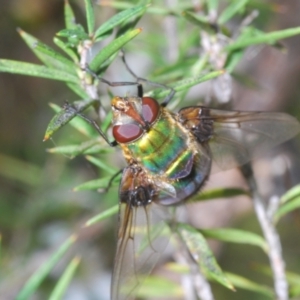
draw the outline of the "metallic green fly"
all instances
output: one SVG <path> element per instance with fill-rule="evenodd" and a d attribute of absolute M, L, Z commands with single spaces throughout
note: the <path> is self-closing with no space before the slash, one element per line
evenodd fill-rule
<path fill-rule="evenodd" d="M 214 161 L 220 169 L 227 169 L 248 162 L 252 157 L 266 149 L 273 147 L 293 137 L 300 132 L 300 124 L 293 116 L 283 113 L 226 111 L 212 109 L 202 106 L 185 107 L 175 114 L 166 108 L 167 101 L 160 105 L 155 99 L 148 97 L 114 97 L 111 104 L 113 112 L 113 124 L 112 131 L 116 142 L 121 148 L 128 165 L 123 171 L 119 192 L 120 205 L 117 250 L 111 286 L 111 300 L 134 299 L 136 292 L 145 276 L 150 273 L 167 244 L 165 220 L 170 221 L 172 217 L 168 210 L 173 205 L 178 205 L 198 192 L 208 178 Z"/>

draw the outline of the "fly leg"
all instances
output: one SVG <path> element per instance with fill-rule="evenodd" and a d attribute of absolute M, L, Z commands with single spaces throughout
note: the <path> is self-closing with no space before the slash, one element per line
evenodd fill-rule
<path fill-rule="evenodd" d="M 143 91 L 143 87 L 142 83 L 145 83 L 154 86 L 170 90 L 170 92 L 166 97 L 161 104 L 163 107 L 167 106 L 170 101 L 173 97 L 176 91 L 171 87 L 169 87 L 166 85 L 151 81 L 136 75 L 129 66 L 126 60 L 124 51 L 122 50 L 121 50 L 120 54 L 123 62 L 125 66 L 128 71 L 136 80 L 135 82 L 113 82 L 101 77 L 86 66 L 84 70 L 91 74 L 93 77 L 106 84 L 112 87 L 127 86 L 137 85 L 137 93 L 138 97 L 142 98 L 144 93 Z"/>
<path fill-rule="evenodd" d="M 106 142 L 109 146 L 114 147 L 118 145 L 118 144 L 116 141 L 110 142 L 108 138 L 104 132 L 103 132 L 99 126 L 95 121 L 90 119 L 86 116 L 80 112 L 78 110 L 76 107 L 66 102 L 63 107 L 63 108 L 66 112 L 75 116 L 79 116 L 80 117 L 93 126 L 101 136 Z"/>
<path fill-rule="evenodd" d="M 110 188 L 114 180 L 114 179 L 118 177 L 118 175 L 122 173 L 124 169 L 121 169 L 113 175 L 112 176 L 110 179 L 108 184 L 106 188 L 105 189 L 105 193 L 108 192 L 108 191 Z"/>
<path fill-rule="evenodd" d="M 108 85 L 109 86 L 114 87 L 125 86 L 138 85 L 136 86 L 142 85 L 138 82 L 113 82 L 106 79 L 102 77 L 101 77 L 90 69 L 87 65 L 84 69 L 86 71 L 92 75 L 93 77 L 102 82 Z"/>
<path fill-rule="evenodd" d="M 163 107 L 167 106 L 170 101 L 173 97 L 175 93 L 175 92 L 174 88 L 170 87 L 169 87 L 166 85 L 151 81 L 148 80 L 144 78 L 137 76 L 129 66 L 126 60 L 124 51 L 122 49 L 120 53 L 121 57 L 121 58 L 126 68 L 131 75 L 136 79 L 138 91 L 138 95 L 139 97 L 143 97 L 143 89 L 142 82 L 153 86 L 159 87 L 170 90 L 170 92 L 166 97 L 161 104 Z"/>

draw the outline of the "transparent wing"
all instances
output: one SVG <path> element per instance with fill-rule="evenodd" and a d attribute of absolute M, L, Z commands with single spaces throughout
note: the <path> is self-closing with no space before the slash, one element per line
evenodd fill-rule
<path fill-rule="evenodd" d="M 121 197 L 119 219 L 118 241 L 111 286 L 112 300 L 124 300 L 135 299 L 135 295 L 143 280 L 151 271 L 157 262 L 168 243 L 170 235 L 168 226 L 165 221 L 170 219 L 171 215 L 170 208 L 159 205 L 153 202 L 146 205 L 141 204 L 136 206 L 132 198 L 132 189 L 127 194 L 122 185 L 123 182 L 134 181 L 140 181 L 131 174 L 132 178 L 122 178 L 121 189 L 124 194 L 131 198 L 125 203 L 124 195 Z M 124 171 L 123 176 L 126 175 Z"/>
<path fill-rule="evenodd" d="M 203 107 L 189 107 L 180 111 L 179 113 L 182 123 L 193 132 L 193 126 L 197 128 L 202 140 L 209 143 L 213 159 L 221 170 L 225 170 L 235 166 L 242 165 L 269 149 L 290 139 L 300 132 L 300 124 L 296 118 L 284 113 L 227 111 L 211 109 Z M 205 141 L 205 136 L 207 136 L 207 140 Z"/>

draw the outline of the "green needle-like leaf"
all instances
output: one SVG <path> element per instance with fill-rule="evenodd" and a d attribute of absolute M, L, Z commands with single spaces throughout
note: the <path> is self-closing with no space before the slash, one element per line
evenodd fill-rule
<path fill-rule="evenodd" d="M 236 288 L 240 288 L 251 291 L 259 293 L 264 295 L 271 299 L 274 299 L 274 294 L 271 288 L 267 287 L 249 280 L 249 279 L 243 277 L 235 274 L 226 272 L 226 275 L 229 280 L 233 283 Z"/>
<path fill-rule="evenodd" d="M 230 51 L 231 51 L 247 47 L 253 45 L 266 43 L 264 44 L 273 44 L 277 41 L 281 39 L 287 38 L 295 35 L 300 34 L 300 27 L 294 27 L 296 28 L 291 28 L 279 31 L 275 31 L 270 33 L 262 34 L 261 35 L 247 38 L 248 39 L 244 38 L 241 40 L 239 39 L 234 42 L 231 44 L 225 47 L 225 50 Z"/>
<path fill-rule="evenodd" d="M 207 4 L 209 13 L 216 11 L 217 11 L 218 7 L 219 0 L 207 0 Z"/>
<path fill-rule="evenodd" d="M 86 158 L 87 160 L 95 165 L 100 168 L 104 170 L 113 175 L 117 173 L 118 169 L 114 168 L 113 168 L 109 165 L 103 162 L 103 160 L 101 160 L 95 157 L 87 155 Z"/>
<path fill-rule="evenodd" d="M 195 202 L 199 201 L 212 200 L 218 198 L 231 198 L 237 196 L 246 195 L 250 195 L 249 192 L 246 191 L 242 189 L 232 188 L 216 188 L 218 189 L 214 189 L 202 191 L 198 194 L 193 197 L 193 198 L 188 201 L 191 202 Z"/>
<path fill-rule="evenodd" d="M 70 145 L 54 147 L 54 148 L 47 149 L 47 152 L 52 153 L 57 153 L 67 155 L 72 157 L 70 158 L 72 158 L 79 155 L 89 155 L 102 153 L 110 153 L 114 151 L 113 148 L 107 146 L 103 146 L 100 142 L 98 138 L 97 139 L 89 140 L 79 145 Z"/>
<path fill-rule="evenodd" d="M 299 196 L 282 205 L 275 214 L 275 218 L 274 216 L 275 222 L 278 222 L 280 218 L 281 218 L 285 215 L 295 210 L 300 208 L 300 194 Z"/>
<path fill-rule="evenodd" d="M 142 287 L 142 288 L 137 291 L 137 296 L 140 298 L 145 299 L 149 298 L 162 299 L 183 299 L 183 287 L 172 281 L 169 279 L 158 276 L 148 276 L 148 278 L 147 276 L 143 282 Z"/>
<path fill-rule="evenodd" d="M 204 237 L 203 237 L 201 233 L 191 226 L 183 223 L 179 223 L 177 227 L 178 232 L 189 251 L 194 260 L 198 263 L 201 269 L 206 276 L 215 280 L 224 286 L 232 290 L 234 290 L 233 286 L 224 274 L 218 264 Z"/>
<path fill-rule="evenodd" d="M 71 29 L 76 27 L 76 20 L 75 15 L 71 6 L 70 5 L 68 0 L 65 0 L 64 7 L 65 26 L 67 29 Z"/>
<path fill-rule="evenodd" d="M 281 203 L 283 204 L 294 199 L 295 198 L 300 196 L 300 184 L 297 185 L 288 190 L 281 198 Z"/>
<path fill-rule="evenodd" d="M 72 190 L 77 191 L 92 190 L 105 189 L 107 188 L 111 179 L 111 176 L 107 177 L 92 180 L 79 185 Z"/>
<path fill-rule="evenodd" d="M 207 74 L 196 77 L 187 78 L 176 82 L 173 82 L 167 86 L 172 87 L 173 87 L 174 90 L 178 92 L 189 88 L 200 83 L 217 77 L 223 74 L 225 70 L 221 70 L 219 71 L 215 71 Z M 161 98 L 167 96 L 170 92 L 170 90 L 168 89 L 161 90 L 161 88 L 150 92 L 146 95 L 156 98 Z"/>
<path fill-rule="evenodd" d="M 221 241 L 234 243 L 247 244 L 248 244 L 260 247 L 264 252 L 268 252 L 268 246 L 265 240 L 260 236 L 254 233 L 242 230 L 225 228 L 215 228 L 213 229 L 201 229 L 200 231 L 205 237 L 210 238 L 216 239 Z"/>
<path fill-rule="evenodd" d="M 31 276 L 28 280 L 25 285 L 19 293 L 16 298 L 16 300 L 25 300 L 30 299 L 29 297 L 34 293 L 41 283 L 53 268 L 66 252 L 74 243 L 76 240 L 76 236 L 71 236 L 70 238 L 66 240 L 56 252 Z"/>
<path fill-rule="evenodd" d="M 85 227 L 90 226 L 96 223 L 112 216 L 118 213 L 119 209 L 119 205 L 114 205 L 114 206 L 104 211 L 90 219 L 86 222 Z"/>
<path fill-rule="evenodd" d="M 39 65 L 23 62 L 11 60 L 4 59 L 0 59 L 0 72 L 5 72 L 24 75 L 31 76 L 39 77 L 68 82 L 79 84 L 79 81 L 77 77 L 67 72 L 60 70 L 50 68 L 45 66 Z"/>
<path fill-rule="evenodd" d="M 101 66 L 108 58 L 114 54 L 120 49 L 128 42 L 132 39 L 142 31 L 140 28 L 139 28 L 129 31 L 128 32 L 116 39 L 108 45 L 101 50 L 95 57 L 92 61 L 89 66 L 92 71 L 96 73 L 99 70 Z"/>
<path fill-rule="evenodd" d="M 78 57 L 74 50 L 71 48 L 64 42 L 60 39 L 56 37 L 54 37 L 53 40 L 54 43 L 63 51 L 76 63 L 80 62 L 79 61 Z"/>
<path fill-rule="evenodd" d="M 60 30 L 57 34 L 57 36 L 68 38 L 74 40 L 81 41 L 89 39 L 89 37 L 81 25 L 77 25 L 76 27 L 69 29 L 64 29 Z"/>
<path fill-rule="evenodd" d="M 233 17 L 241 10 L 244 9 L 249 0 L 239 0 L 233 2 L 228 6 L 226 8 L 221 14 L 218 19 L 218 23 L 221 25 L 222 25 L 227 22 Z"/>
<path fill-rule="evenodd" d="M 65 71 L 72 74 L 76 75 L 76 67 L 73 62 L 68 59 L 60 54 L 50 47 L 40 41 L 31 35 L 20 29 L 19 28 L 18 32 L 29 47 L 35 54 L 45 65 L 54 69 L 57 69 Z"/>
<path fill-rule="evenodd" d="M 216 34 L 216 30 L 209 22 L 207 18 L 200 15 L 198 15 L 189 11 L 186 11 L 182 13 L 182 16 L 192 23 L 199 27 L 199 28 L 212 34 Z"/>
<path fill-rule="evenodd" d="M 228 73 L 232 73 L 235 68 L 242 58 L 244 51 L 242 50 L 237 50 L 235 51 L 234 51 L 229 55 L 225 64 L 225 68 Z"/>
<path fill-rule="evenodd" d="M 63 295 L 65 294 L 66 290 L 70 283 L 80 262 L 80 258 L 79 257 L 75 257 L 70 263 L 60 278 L 58 282 L 54 288 L 49 298 L 49 300 L 58 300 L 63 299 Z"/>
<path fill-rule="evenodd" d="M 84 89 L 80 85 L 71 83 L 67 83 L 66 85 L 76 94 L 82 99 L 88 99 L 89 97 Z"/>
<path fill-rule="evenodd" d="M 285 193 L 281 198 L 281 205 L 277 212 L 276 211 L 274 218 L 276 223 L 277 222 L 278 222 L 281 217 L 294 210 L 300 207 L 300 185 L 298 184 Z"/>
<path fill-rule="evenodd" d="M 121 24 L 134 16 L 138 16 L 143 14 L 145 12 L 148 5 L 140 5 L 138 6 L 129 8 L 115 15 L 97 29 L 95 33 L 95 39 L 97 39 L 101 36 L 117 26 Z"/>
<path fill-rule="evenodd" d="M 44 137 L 44 141 L 48 140 L 54 133 L 66 124 L 68 123 L 81 112 L 94 103 L 95 103 L 95 100 L 87 100 L 85 101 L 79 101 L 75 102 L 71 105 L 67 105 L 56 114 L 49 123 Z"/>
<path fill-rule="evenodd" d="M 89 35 L 92 36 L 94 30 L 95 22 L 94 11 L 93 4 L 91 0 L 85 0 L 86 15 L 88 31 Z"/>

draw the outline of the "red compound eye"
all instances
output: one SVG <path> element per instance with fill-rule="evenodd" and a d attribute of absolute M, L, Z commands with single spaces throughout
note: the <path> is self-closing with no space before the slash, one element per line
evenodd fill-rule
<path fill-rule="evenodd" d="M 154 122 L 159 114 L 160 106 L 156 100 L 152 98 L 148 97 L 143 97 L 142 102 L 142 113 L 144 120 L 150 123 L 150 124 Z"/>
<path fill-rule="evenodd" d="M 112 132 L 114 137 L 117 142 L 122 143 L 128 143 L 133 141 L 140 137 L 142 135 L 143 131 L 138 125 L 134 124 L 125 124 L 121 125 L 115 125 L 113 128 Z"/>

